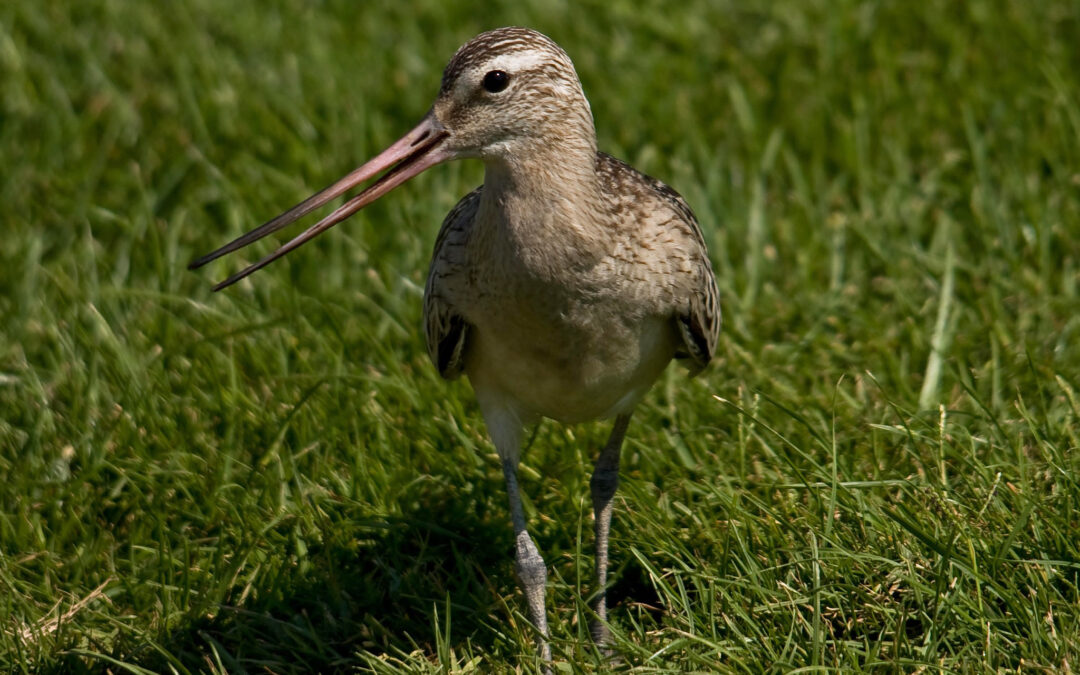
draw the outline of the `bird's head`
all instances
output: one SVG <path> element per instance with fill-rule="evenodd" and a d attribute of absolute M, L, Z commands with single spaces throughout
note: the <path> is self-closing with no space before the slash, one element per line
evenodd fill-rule
<path fill-rule="evenodd" d="M 526 28 L 508 27 L 483 33 L 461 47 L 446 66 L 438 96 L 430 114 L 447 133 L 442 146 L 454 157 L 474 157 L 491 160 L 534 154 L 538 149 L 573 143 L 594 147 L 595 137 L 590 109 L 569 56 L 552 40 L 539 32 Z"/>
<path fill-rule="evenodd" d="M 446 67 L 436 102 L 420 123 L 388 148 L 340 180 L 282 214 L 188 265 L 193 269 L 254 242 L 286 226 L 372 178 L 379 178 L 356 196 L 268 256 L 214 286 L 218 291 L 253 273 L 339 223 L 399 185 L 434 165 L 458 158 L 477 157 L 489 163 L 512 162 L 526 158 L 559 155 L 564 157 L 579 154 L 591 164 L 595 156 L 595 137 L 590 109 L 568 55 L 551 39 L 532 29 L 509 27 L 480 34 L 460 48 Z"/>

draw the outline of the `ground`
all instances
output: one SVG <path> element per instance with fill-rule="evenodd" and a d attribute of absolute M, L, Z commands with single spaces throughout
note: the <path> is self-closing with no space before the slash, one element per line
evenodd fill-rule
<path fill-rule="evenodd" d="M 263 3 L 12 0 L 0 6 L 0 670 L 16 672 L 532 672 L 537 666 L 512 568 L 512 538 L 499 466 L 466 382 L 441 382 L 424 354 L 420 293 L 440 219 L 482 176 L 475 163 L 436 168 L 288 258 L 218 295 L 209 286 L 274 244 L 190 273 L 186 263 L 336 179 L 419 121 L 437 92 L 441 68 L 458 45 L 485 28 L 522 23 L 551 34 L 574 58 L 595 115 L 601 148 L 678 188 L 699 215 L 719 280 L 726 320 L 715 366 L 693 381 L 673 366 L 645 400 L 630 426 L 613 528 L 613 625 L 618 671 L 1069 671 L 1080 656 L 1080 102 L 1080 6 L 1069 0 L 874 1 L 821 0 L 564 3 L 376 3 L 279 1 Z M 591 673 L 603 664 L 587 638 L 592 551 L 588 470 L 609 426 L 540 424 L 521 468 L 532 532 L 551 566 L 550 605 L 558 670 Z"/>

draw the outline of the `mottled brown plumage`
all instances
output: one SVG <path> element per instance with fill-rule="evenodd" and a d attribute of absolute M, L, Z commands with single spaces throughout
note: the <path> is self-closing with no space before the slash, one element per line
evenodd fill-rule
<path fill-rule="evenodd" d="M 528 391 L 510 395 L 523 404 L 516 411 L 524 424 L 543 416 L 570 423 L 627 412 L 672 357 L 686 357 L 691 372 L 699 372 L 711 359 L 720 324 L 718 295 L 700 229 L 684 200 L 670 188 L 604 153 L 596 153 L 594 175 L 601 197 L 582 226 L 603 243 L 594 257 L 582 253 L 590 244 L 577 240 L 567 222 L 535 223 L 527 212 L 483 218 L 484 186 L 463 198 L 446 218 L 437 238 L 425 293 L 425 323 L 429 355 L 441 374 L 449 379 L 469 370 L 466 363 L 480 360 L 469 347 L 475 325 L 508 343 L 496 351 L 513 351 L 517 365 L 495 364 L 495 375 L 472 375 L 496 379 L 504 389 L 519 387 Z M 641 328 L 655 322 L 645 336 L 657 342 L 653 350 L 641 349 Z M 624 363 L 623 355 L 633 355 L 624 369 L 612 369 L 612 362 Z M 650 350 L 660 359 L 639 358 Z"/>
<path fill-rule="evenodd" d="M 598 595 L 594 636 L 602 643 L 606 636 L 607 541 L 621 445 L 633 408 L 673 358 L 684 358 L 694 374 L 712 359 L 720 326 L 718 292 L 700 228 L 686 202 L 671 188 L 598 151 L 591 112 L 569 56 L 546 36 L 526 28 L 505 28 L 483 33 L 462 47 L 446 67 L 437 99 L 424 121 L 390 148 L 337 183 L 225 247 L 192 263 L 198 266 L 275 231 L 385 170 L 375 183 L 270 256 L 219 284 L 221 289 L 307 241 L 426 168 L 454 158 L 480 158 L 485 164 L 484 185 L 465 196 L 446 217 L 436 241 L 423 301 L 426 335 L 431 360 L 444 378 L 467 374 L 503 465 L 515 531 L 517 568 L 544 659 L 550 659 L 544 596 L 546 566 L 526 528 L 516 476 L 523 428 L 544 416 L 568 423 L 615 417 L 613 434 L 600 454 L 591 482 L 596 519 Z"/>

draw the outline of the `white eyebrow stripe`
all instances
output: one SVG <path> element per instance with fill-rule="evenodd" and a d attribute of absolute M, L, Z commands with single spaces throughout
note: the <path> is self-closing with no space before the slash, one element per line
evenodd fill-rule
<path fill-rule="evenodd" d="M 486 73 L 496 70 L 502 70 L 513 76 L 518 73 L 534 69 L 547 62 L 551 61 L 550 55 L 538 50 L 527 50 L 506 54 L 501 54 L 465 70 L 457 80 L 455 89 L 460 92 L 470 91 Z"/>
<path fill-rule="evenodd" d="M 485 63 L 484 67 L 488 70 L 504 70 L 512 75 L 516 72 L 530 70 L 550 60 L 550 56 L 538 50 L 527 50 L 499 56 Z"/>
<path fill-rule="evenodd" d="M 547 66 L 559 71 L 569 67 L 569 74 L 565 77 L 552 77 L 547 85 L 554 86 L 565 95 L 575 95 L 583 98 L 573 66 L 564 54 L 540 48 L 529 48 L 491 56 L 466 67 L 455 79 L 454 88 L 456 97 L 467 96 L 476 88 L 487 73 L 496 70 L 501 70 L 508 73 L 512 79 L 519 74 L 540 70 Z"/>

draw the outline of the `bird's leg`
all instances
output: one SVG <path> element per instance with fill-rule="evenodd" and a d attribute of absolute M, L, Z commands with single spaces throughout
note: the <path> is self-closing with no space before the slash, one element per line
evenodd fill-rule
<path fill-rule="evenodd" d="M 546 565 L 528 532 L 517 477 L 517 470 L 520 456 L 523 426 L 519 415 L 511 408 L 506 406 L 499 392 L 474 384 L 478 400 L 490 435 L 500 458 L 508 493 L 511 517 L 515 534 L 515 550 L 516 572 L 528 605 L 530 619 L 538 630 L 537 641 L 540 654 L 545 664 L 551 661 L 551 650 L 548 641 L 549 636 L 545 605 Z"/>
<path fill-rule="evenodd" d="M 596 644 L 602 646 L 608 642 L 610 633 L 607 623 L 606 607 L 607 575 L 610 525 L 612 513 L 612 500 L 618 484 L 618 473 L 621 449 L 630 417 L 630 412 L 617 416 L 612 432 L 607 443 L 599 455 L 590 483 L 595 519 L 596 559 L 596 572 L 598 588 L 595 609 L 597 616 L 591 627 L 591 633 Z"/>
<path fill-rule="evenodd" d="M 530 617 L 539 632 L 537 640 L 542 659 L 548 663 L 551 659 L 551 650 L 548 641 L 548 628 L 545 604 L 545 592 L 547 575 L 545 562 L 527 530 L 517 478 L 517 463 L 505 458 L 502 463 L 510 504 L 510 509 L 516 540 L 516 571 L 527 601 Z"/>

